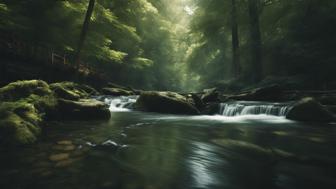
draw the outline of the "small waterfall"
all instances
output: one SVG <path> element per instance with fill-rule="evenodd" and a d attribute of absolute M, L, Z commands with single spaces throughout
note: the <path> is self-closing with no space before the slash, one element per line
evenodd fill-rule
<path fill-rule="evenodd" d="M 139 96 L 129 96 L 111 97 L 113 96 L 106 97 L 106 95 L 103 99 L 104 102 L 109 105 L 109 108 L 111 112 L 117 112 L 130 111 L 133 107 L 133 105 L 136 101 L 138 97 Z"/>
<path fill-rule="evenodd" d="M 221 103 L 220 106 L 220 114 L 226 116 L 230 117 L 242 115 L 257 115 L 261 114 L 279 116 L 286 116 L 289 111 L 291 107 L 291 103 L 270 103 L 258 102 L 254 102 L 236 101 L 238 102 Z"/>

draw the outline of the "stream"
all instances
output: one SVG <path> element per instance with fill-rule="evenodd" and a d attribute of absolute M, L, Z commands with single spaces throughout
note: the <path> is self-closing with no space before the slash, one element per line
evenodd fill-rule
<path fill-rule="evenodd" d="M 285 119 L 286 114 L 290 108 L 290 103 L 233 102 L 222 104 L 218 115 L 208 116 L 180 116 L 132 111 L 130 110 L 137 97 L 96 97 L 110 105 L 111 115 L 110 121 L 77 121 L 51 122 L 46 125 L 41 140 L 36 144 L 25 148 L 0 150 L 0 189 L 94 189 L 98 188 L 125 189 L 244 189 L 266 189 L 281 188 L 285 189 L 336 188 L 336 127 L 332 125 L 316 123 L 300 123 Z"/>

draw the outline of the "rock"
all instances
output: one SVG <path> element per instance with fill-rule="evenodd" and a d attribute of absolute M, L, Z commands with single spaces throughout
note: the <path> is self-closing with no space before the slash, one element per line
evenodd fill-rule
<path fill-rule="evenodd" d="M 277 85 L 272 85 L 260 88 L 259 88 L 236 95 L 231 96 L 226 99 L 230 100 L 237 100 L 256 101 L 283 101 L 282 91 L 283 93 L 283 91 L 281 87 Z"/>
<path fill-rule="evenodd" d="M 182 114 L 195 115 L 199 114 L 199 110 L 191 103 L 187 100 L 187 98 L 179 94 L 172 92 L 143 92 L 138 99 L 135 104 L 135 109 L 143 111 L 156 112 L 161 113 Z"/>
<path fill-rule="evenodd" d="M 72 141 L 66 140 L 61 140 L 63 141 L 58 141 L 57 144 L 60 145 L 72 145 Z"/>
<path fill-rule="evenodd" d="M 79 98 L 88 97 L 99 93 L 91 87 L 70 82 L 55 83 L 50 85 L 43 81 L 39 80 L 32 80 L 28 81 L 17 81 L 0 88 L 0 145 L 21 145 L 35 143 L 41 132 L 41 126 L 44 121 L 48 119 L 62 118 L 67 118 L 83 120 L 92 119 L 110 119 L 110 112 L 104 103 L 94 100 L 87 99 L 79 100 Z M 72 99 L 77 101 L 68 100 L 66 99 Z"/>
<path fill-rule="evenodd" d="M 50 87 L 54 92 L 58 98 L 61 98 L 69 100 L 78 100 L 81 98 L 87 98 L 93 95 L 97 95 L 98 93 L 96 90 L 86 85 L 81 85 L 76 83 L 70 82 L 62 82 L 60 83 L 54 83 L 50 85 Z"/>
<path fill-rule="evenodd" d="M 77 148 L 73 145 L 56 145 L 52 147 L 54 150 L 63 151 L 73 151 Z"/>
<path fill-rule="evenodd" d="M 39 80 L 30 80 L 28 81 L 19 81 L 11 83 L 1 88 L 0 89 L 0 100 L 3 101 L 14 101 L 29 97 L 29 96 L 33 95 L 40 96 L 44 96 L 52 94 L 52 92 L 49 87 L 49 86 L 46 82 Z"/>
<path fill-rule="evenodd" d="M 218 102 L 219 100 L 219 93 L 217 89 L 215 88 L 211 89 L 208 89 L 204 90 L 204 94 L 201 97 L 202 102 L 205 103 L 214 102 Z"/>
<path fill-rule="evenodd" d="M 205 115 L 211 115 L 218 114 L 220 109 L 220 104 L 218 103 L 210 103 L 206 105 L 204 109 L 203 109 L 201 113 Z"/>
<path fill-rule="evenodd" d="M 326 108 L 334 114 L 336 114 L 336 105 L 332 105 L 328 106 L 323 106 Z"/>
<path fill-rule="evenodd" d="M 198 110 L 202 110 L 205 106 L 205 105 L 202 100 L 200 96 L 196 94 L 189 94 L 188 93 L 187 98 L 191 99 L 190 100 L 195 106 Z"/>
<path fill-rule="evenodd" d="M 29 144 L 35 142 L 40 134 L 42 129 L 38 126 L 42 121 L 42 117 L 38 112 L 34 105 L 28 103 L 10 102 L 0 103 L 0 141 L 6 145 L 10 144 L 17 145 Z"/>
<path fill-rule="evenodd" d="M 67 119 L 78 120 L 82 120 L 103 119 L 109 119 L 111 115 L 107 105 L 102 102 L 92 99 L 82 99 L 78 101 L 74 101 L 62 99 L 59 99 L 59 112 L 61 117 Z"/>
<path fill-rule="evenodd" d="M 71 159 L 66 159 L 68 160 L 63 160 L 56 163 L 55 167 L 58 168 L 62 168 L 67 167 L 74 163 L 75 161 Z"/>
<path fill-rule="evenodd" d="M 289 119 L 298 121 L 317 122 L 332 122 L 336 120 L 334 115 L 327 109 L 314 99 L 309 97 L 306 97 L 301 100 L 295 104 L 291 110 L 289 112 L 286 117 Z"/>
<path fill-rule="evenodd" d="M 130 96 L 136 94 L 132 91 L 131 91 L 119 88 L 103 88 L 102 91 L 102 93 L 106 95 L 119 96 Z"/>
<path fill-rule="evenodd" d="M 49 160 L 52 161 L 57 162 L 65 160 L 68 160 L 69 158 L 69 154 L 67 153 L 61 153 L 59 154 L 53 154 L 49 156 Z"/>
<path fill-rule="evenodd" d="M 322 96 L 318 98 L 318 100 L 321 104 L 326 105 L 330 105 L 335 106 L 336 104 L 336 96 Z"/>

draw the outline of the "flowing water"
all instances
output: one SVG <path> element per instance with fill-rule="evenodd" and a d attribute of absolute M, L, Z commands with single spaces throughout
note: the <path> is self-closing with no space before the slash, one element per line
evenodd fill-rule
<path fill-rule="evenodd" d="M 328 188 L 332 189 L 336 188 L 336 138 L 336 127 L 331 125 L 299 123 L 287 120 L 283 117 L 291 106 L 287 104 L 282 104 L 235 102 L 221 105 L 221 111 L 216 116 L 181 116 L 139 112 L 128 110 L 137 97 L 107 98 L 98 98 L 109 104 L 112 116 L 109 121 L 91 121 L 79 122 L 73 121 L 48 123 L 45 127 L 43 137 L 36 145 L 20 149 L 0 149 L 0 188 L 7 189 L 40 189 L 93 189 L 100 188 L 123 189 L 220 189 L 263 189 L 282 188 L 287 189 Z"/>

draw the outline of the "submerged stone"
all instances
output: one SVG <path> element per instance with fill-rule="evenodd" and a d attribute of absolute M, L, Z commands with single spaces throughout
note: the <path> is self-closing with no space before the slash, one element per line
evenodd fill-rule
<path fill-rule="evenodd" d="M 105 103 L 92 99 L 82 99 L 78 101 L 73 101 L 69 100 L 59 99 L 58 104 L 59 102 L 59 112 L 61 117 L 67 119 L 78 120 L 82 120 L 103 119 L 109 119 L 111 115 L 107 105 Z"/>
<path fill-rule="evenodd" d="M 62 168 L 67 167 L 74 163 L 75 160 L 71 159 L 67 159 L 67 160 L 60 161 L 56 163 L 55 167 L 58 168 Z"/>
<path fill-rule="evenodd" d="M 298 121 L 313 122 L 332 122 L 336 121 L 335 117 L 332 112 L 331 112 L 314 99 L 309 97 L 302 99 L 294 105 L 292 109 L 289 112 L 286 117 L 289 119 Z"/>
<path fill-rule="evenodd" d="M 135 106 L 136 109 L 143 111 L 155 112 L 162 113 L 181 114 L 192 115 L 196 115 L 200 114 L 199 110 L 184 96 L 181 95 L 177 93 L 171 92 L 143 92 L 137 100 Z"/>
<path fill-rule="evenodd" d="M 56 161 L 56 162 L 69 159 L 70 155 L 67 153 L 62 153 L 58 154 L 53 154 L 49 156 L 49 160 L 52 161 Z"/>
<path fill-rule="evenodd" d="M 63 141 L 58 141 L 57 144 L 62 145 L 72 145 L 72 141 L 68 140 L 61 140 Z"/>

